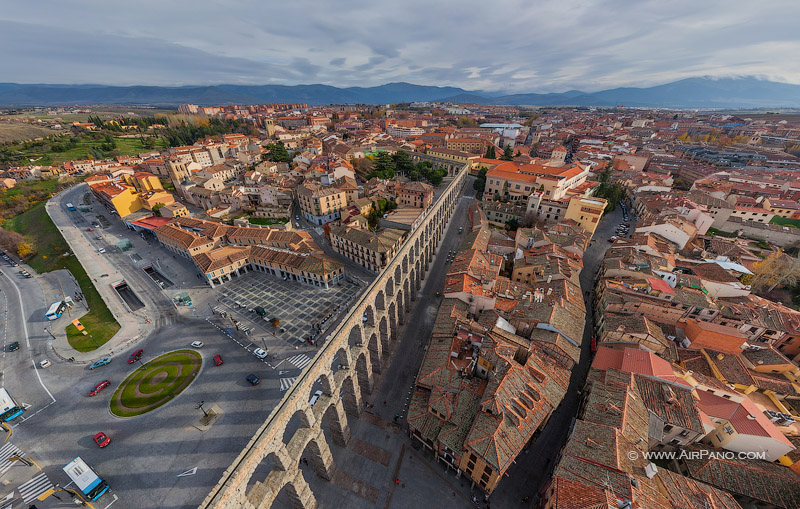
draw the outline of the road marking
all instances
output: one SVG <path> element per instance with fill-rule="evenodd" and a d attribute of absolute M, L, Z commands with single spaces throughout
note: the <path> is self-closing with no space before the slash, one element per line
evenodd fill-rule
<path fill-rule="evenodd" d="M 31 359 L 36 374 L 40 384 L 50 397 L 52 401 L 51 403 L 55 403 L 56 400 L 44 384 L 41 378 L 36 362 Z M 9 280 L 16 290 L 20 306 L 21 313 L 24 318 L 25 312 L 20 290 L 14 281 L 9 276 Z M 23 317 L 22 323 L 28 349 L 30 355 L 31 352 L 30 347 L 30 341 L 27 324 L 27 322 Z"/>
<path fill-rule="evenodd" d="M 118 500 L 118 496 L 115 494 L 113 494 L 113 500 L 104 508 L 107 509 Z"/>
<path fill-rule="evenodd" d="M 313 360 L 304 354 L 300 354 L 285 359 L 290 363 L 297 367 L 297 368 L 302 369 L 310 363 Z"/>
<path fill-rule="evenodd" d="M 16 455 L 23 456 L 24 452 L 12 443 L 6 442 L 0 449 L 0 474 L 4 474 L 14 465 L 15 461 L 9 461 L 8 458 Z"/>
<path fill-rule="evenodd" d="M 25 504 L 36 499 L 43 493 L 48 490 L 53 488 L 53 484 L 48 478 L 45 473 L 42 472 L 30 480 L 24 483 L 17 488 Z"/>
<path fill-rule="evenodd" d="M 178 475 L 177 476 L 177 477 L 181 477 L 195 475 L 198 467 L 195 467 L 182 473 Z"/>
<path fill-rule="evenodd" d="M 293 384 L 296 381 L 297 377 L 292 377 L 294 378 L 280 378 L 280 391 L 285 391 L 289 389 Z"/>

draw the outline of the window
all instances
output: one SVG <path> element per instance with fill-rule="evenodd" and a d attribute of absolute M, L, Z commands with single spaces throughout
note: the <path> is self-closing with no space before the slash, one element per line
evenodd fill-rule
<path fill-rule="evenodd" d="M 684 430 L 680 432 L 679 435 L 680 436 L 685 438 L 686 437 L 689 435 L 689 431 L 688 430 Z"/>
<path fill-rule="evenodd" d="M 477 460 L 477 456 L 476 458 L 475 454 L 470 454 L 469 461 L 473 463 L 475 463 Z"/>
<path fill-rule="evenodd" d="M 666 433 L 670 432 L 673 428 L 673 426 L 669 424 L 666 424 L 663 429 L 663 432 Z"/>

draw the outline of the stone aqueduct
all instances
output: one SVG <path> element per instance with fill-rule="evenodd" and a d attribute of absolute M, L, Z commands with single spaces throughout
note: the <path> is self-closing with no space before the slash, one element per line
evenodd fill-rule
<path fill-rule="evenodd" d="M 408 238 L 396 256 L 353 306 L 350 312 L 308 365 L 203 502 L 201 508 L 247 509 L 270 508 L 279 492 L 285 488 L 294 508 L 317 508 L 317 501 L 299 468 L 300 457 L 307 457 L 319 477 L 330 480 L 336 467 L 323 429 L 323 417 L 328 425 L 327 430 L 331 440 L 344 447 L 350 439 L 349 418 L 358 418 L 364 409 L 364 395 L 373 391 L 373 373 L 380 373 L 388 352 L 397 338 L 397 331 L 415 298 L 467 180 L 468 170 L 465 166 L 428 210 L 422 223 Z M 312 409 L 308 403 L 316 379 L 321 379 L 323 393 Z M 273 467 L 265 479 L 252 479 L 262 462 Z M 296 422 L 298 416 L 300 425 L 287 441 L 285 436 L 290 421 Z"/>

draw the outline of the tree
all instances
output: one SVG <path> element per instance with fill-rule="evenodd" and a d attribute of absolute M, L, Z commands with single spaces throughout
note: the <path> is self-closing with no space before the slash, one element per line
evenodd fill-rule
<path fill-rule="evenodd" d="M 153 212 L 155 216 L 161 217 L 161 214 L 160 209 L 164 207 L 165 205 L 166 204 L 160 202 L 155 204 L 152 208 L 152 212 Z"/>
<path fill-rule="evenodd" d="M 383 179 L 392 179 L 395 175 L 395 162 L 391 155 L 386 152 L 381 152 L 374 158 L 372 172 L 370 173 L 369 178 L 376 177 Z"/>
<path fill-rule="evenodd" d="M 510 231 L 514 231 L 518 229 L 519 227 L 519 220 L 517 219 L 511 219 L 507 221 L 506 222 L 506 228 Z"/>
<path fill-rule="evenodd" d="M 487 167 L 482 167 L 479 171 L 475 181 L 474 180 L 473 187 L 477 192 L 478 199 L 482 199 L 481 198 L 485 190 L 486 180 L 486 175 L 488 171 Z"/>
<path fill-rule="evenodd" d="M 770 293 L 777 287 L 782 285 L 791 286 L 795 285 L 800 279 L 800 260 L 789 256 L 780 249 L 774 251 L 763 260 L 753 264 L 753 274 L 743 276 L 741 280 L 746 284 L 750 284 L 753 292 L 757 292 Z"/>
<path fill-rule="evenodd" d="M 265 147 L 267 152 L 262 156 L 262 159 L 274 162 L 279 162 L 290 163 L 293 159 L 286 149 L 283 143 L 279 141 L 278 143 L 273 144 L 269 144 Z"/>
<path fill-rule="evenodd" d="M 410 156 L 405 151 L 399 150 L 391 156 L 393 162 L 395 166 L 395 171 L 400 174 L 407 174 L 413 167 L 414 169 L 414 164 L 411 160 Z"/>
<path fill-rule="evenodd" d="M 500 159 L 505 161 L 509 161 L 513 160 L 513 153 L 512 149 L 510 145 L 506 145 L 503 155 L 500 156 Z"/>
<path fill-rule="evenodd" d="M 18 245 L 24 241 L 24 237 L 20 234 L 14 231 L 3 228 L 0 228 L 0 244 L 5 250 L 10 251 L 14 251 Z"/>
<path fill-rule="evenodd" d="M 496 154 L 495 147 L 493 144 L 488 146 L 486 151 L 485 158 L 490 159 L 496 159 Z"/>
<path fill-rule="evenodd" d="M 18 256 L 22 259 L 27 259 L 35 254 L 34 246 L 30 242 L 22 241 L 17 246 L 17 252 Z"/>

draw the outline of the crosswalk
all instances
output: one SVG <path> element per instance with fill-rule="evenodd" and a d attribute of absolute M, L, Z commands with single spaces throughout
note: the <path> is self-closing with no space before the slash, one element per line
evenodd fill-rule
<path fill-rule="evenodd" d="M 304 354 L 300 354 L 287 358 L 286 361 L 300 369 L 302 369 L 309 364 L 313 360 Z"/>
<path fill-rule="evenodd" d="M 292 377 L 294 378 L 280 378 L 280 391 L 285 391 L 289 389 L 295 381 L 296 381 L 297 377 Z"/>
<path fill-rule="evenodd" d="M 24 455 L 23 451 L 10 442 L 6 442 L 0 449 L 0 474 L 4 474 L 14 465 L 15 461 L 9 460 L 10 457 L 18 455 Z"/>
<path fill-rule="evenodd" d="M 17 488 L 24 503 L 28 503 L 38 498 L 41 494 L 50 489 L 53 488 L 53 485 L 44 472 L 39 474 Z"/>

